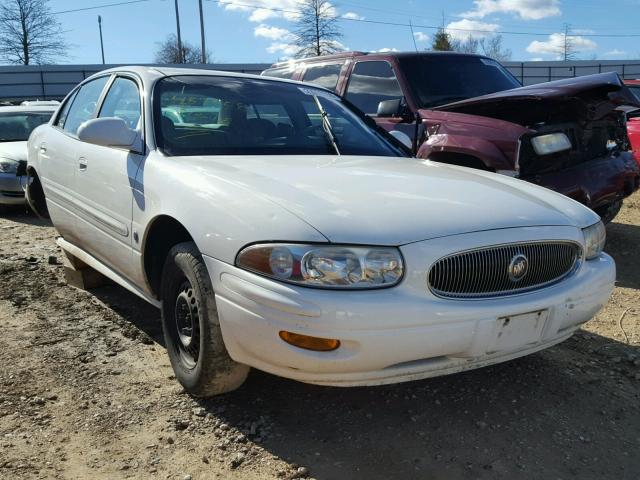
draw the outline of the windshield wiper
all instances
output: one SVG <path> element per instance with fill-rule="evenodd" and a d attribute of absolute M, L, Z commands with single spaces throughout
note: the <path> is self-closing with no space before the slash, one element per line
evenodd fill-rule
<path fill-rule="evenodd" d="M 322 121 L 322 126 L 327 138 L 333 147 L 337 155 L 341 155 L 339 149 L 337 141 L 328 117 L 328 114 L 321 104 L 318 98 L 314 94 L 313 98 L 321 115 Z"/>

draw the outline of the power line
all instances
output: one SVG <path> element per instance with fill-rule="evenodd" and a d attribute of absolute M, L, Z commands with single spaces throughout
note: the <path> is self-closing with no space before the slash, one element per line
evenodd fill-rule
<path fill-rule="evenodd" d="M 55 15 L 69 13 L 84 11 L 116 6 L 127 5 L 131 4 L 142 3 L 152 1 L 150 0 L 130 0 L 121 2 L 105 4 L 88 7 L 67 10 L 54 12 L 51 13 Z"/>

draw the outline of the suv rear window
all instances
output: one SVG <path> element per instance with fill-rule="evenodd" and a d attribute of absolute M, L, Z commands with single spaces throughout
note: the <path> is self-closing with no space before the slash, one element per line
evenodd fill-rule
<path fill-rule="evenodd" d="M 261 75 L 264 76 L 287 79 L 292 79 L 294 75 L 295 71 L 288 67 L 274 68 L 263 71 Z"/>
<path fill-rule="evenodd" d="M 342 64 L 318 64 L 314 65 L 312 64 L 307 66 L 304 75 L 303 81 L 321 86 L 334 91 L 337 85 L 342 67 Z"/>

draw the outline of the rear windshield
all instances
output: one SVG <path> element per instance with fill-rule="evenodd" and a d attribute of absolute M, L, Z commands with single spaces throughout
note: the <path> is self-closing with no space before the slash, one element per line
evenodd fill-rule
<path fill-rule="evenodd" d="M 420 56 L 399 58 L 401 68 L 420 107 L 429 108 L 500 91 L 516 88 L 521 86 L 509 72 L 497 62 L 488 58 L 460 56 L 455 55 L 447 56 L 432 55 L 434 56 Z"/>
<path fill-rule="evenodd" d="M 337 153 L 349 155 L 405 156 L 404 152 L 392 144 L 384 135 L 368 125 L 361 115 L 352 110 L 336 95 L 317 88 L 268 80 L 210 76 L 176 76 L 160 80 L 154 91 L 154 105 L 156 137 L 159 148 L 168 155 L 286 155 L 305 154 L 328 155 Z M 322 110 L 326 113 L 327 122 L 323 122 Z"/>
<path fill-rule="evenodd" d="M 26 141 L 33 130 L 38 126 L 42 124 L 47 123 L 52 115 L 53 111 L 44 111 L 40 112 L 10 112 L 0 113 L 0 142 L 22 141 Z"/>

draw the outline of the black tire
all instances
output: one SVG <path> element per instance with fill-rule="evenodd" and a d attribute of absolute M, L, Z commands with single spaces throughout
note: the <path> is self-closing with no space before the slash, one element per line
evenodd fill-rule
<path fill-rule="evenodd" d="M 621 209 L 623 204 L 622 200 L 619 200 L 612 203 L 599 208 L 595 209 L 596 213 L 600 216 L 604 224 L 607 224 L 613 221 Z"/>
<path fill-rule="evenodd" d="M 161 282 L 162 323 L 167 350 L 176 378 L 187 391 L 196 397 L 208 397 L 232 391 L 240 387 L 248 375 L 249 367 L 231 360 L 223 342 L 212 285 L 202 256 L 193 242 L 185 242 L 176 245 L 171 249 L 164 264 Z"/>

